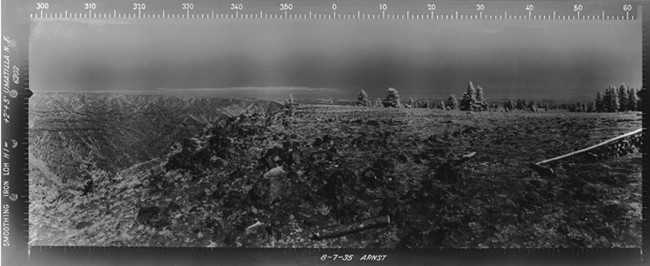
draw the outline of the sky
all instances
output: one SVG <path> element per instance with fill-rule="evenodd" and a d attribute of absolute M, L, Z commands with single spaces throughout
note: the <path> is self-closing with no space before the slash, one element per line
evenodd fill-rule
<path fill-rule="evenodd" d="M 447 21 L 372 20 L 221 20 L 209 23 L 200 21 L 180 22 L 85 22 L 60 20 L 45 22 L 33 22 L 30 39 L 30 86 L 34 92 L 65 91 L 130 91 L 159 92 L 163 89 L 183 93 L 207 92 L 216 89 L 230 96 L 271 97 L 289 92 L 300 98 L 354 97 L 362 88 L 373 98 L 384 97 L 388 87 L 396 88 L 403 97 L 423 98 L 444 97 L 450 94 L 462 95 L 470 81 L 483 87 L 487 98 L 503 98 L 518 97 L 553 99 L 570 98 L 592 98 L 598 90 L 623 83 L 638 89 L 641 84 L 641 23 L 637 21 L 601 21 L 587 22 L 565 21 Z M 292 87 L 283 90 L 276 87 Z"/>

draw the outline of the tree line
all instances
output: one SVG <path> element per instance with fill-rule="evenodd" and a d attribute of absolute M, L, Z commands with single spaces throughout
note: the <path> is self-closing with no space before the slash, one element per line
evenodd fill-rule
<path fill-rule="evenodd" d="M 641 94 L 645 94 L 645 89 L 641 90 L 637 92 L 634 88 L 627 87 L 623 84 L 617 89 L 611 85 L 602 93 L 598 90 L 594 101 L 589 103 L 591 111 L 602 112 L 633 111 L 638 111 L 642 110 L 642 100 Z"/>
<path fill-rule="evenodd" d="M 399 92 L 393 88 L 389 88 L 385 99 L 378 98 L 377 100 L 373 101 L 369 99 L 368 95 L 364 90 L 360 90 L 355 105 L 360 106 L 389 107 L 398 108 L 426 108 L 431 109 L 454 110 L 458 109 L 466 111 L 485 111 L 491 108 L 496 108 L 496 105 L 489 105 L 485 102 L 483 88 L 479 86 L 474 87 L 474 86 L 470 80 L 467 91 L 463 95 L 460 101 L 457 100 L 455 95 L 451 94 L 446 100 L 436 101 L 424 100 L 416 101 L 411 98 L 409 98 L 405 103 L 400 100 Z"/>
<path fill-rule="evenodd" d="M 396 108 L 421 108 L 445 110 L 478 111 L 498 110 L 508 112 L 516 110 L 537 112 L 541 110 L 548 111 L 554 109 L 563 109 L 572 112 L 607 112 L 630 111 L 641 111 L 643 108 L 643 104 L 645 97 L 646 89 L 637 90 L 633 88 L 628 87 L 623 84 L 618 89 L 611 85 L 602 93 L 598 92 L 594 101 L 571 103 L 573 104 L 561 103 L 547 103 L 537 102 L 520 98 L 515 100 L 508 99 L 500 105 L 495 103 L 488 103 L 485 98 L 484 93 L 484 89 L 479 85 L 475 85 L 470 81 L 466 90 L 459 101 L 454 94 L 449 95 L 445 100 L 414 100 L 410 98 L 406 101 L 401 100 L 397 89 L 389 88 L 384 99 L 378 98 L 373 101 L 364 90 L 360 90 L 355 105 L 360 106 L 389 107 Z"/>
<path fill-rule="evenodd" d="M 622 84 L 617 88 L 611 85 L 602 92 L 598 91 L 593 101 L 572 103 L 564 107 L 571 112 L 614 112 L 637 111 L 642 111 L 644 104 L 647 100 L 647 95 L 646 97 L 647 90 L 644 88 L 638 91 L 634 88 Z"/>

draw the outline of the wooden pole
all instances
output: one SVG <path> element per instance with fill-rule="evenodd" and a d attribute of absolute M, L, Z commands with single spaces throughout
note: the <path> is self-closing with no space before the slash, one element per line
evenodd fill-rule
<path fill-rule="evenodd" d="M 600 147 L 618 140 L 624 138 L 641 133 L 644 129 L 642 128 L 631 132 L 615 137 L 595 145 L 576 151 L 549 159 L 543 160 L 536 163 L 535 164 L 535 165 L 540 166 L 540 164 L 543 164 L 558 160 L 578 154 Z"/>

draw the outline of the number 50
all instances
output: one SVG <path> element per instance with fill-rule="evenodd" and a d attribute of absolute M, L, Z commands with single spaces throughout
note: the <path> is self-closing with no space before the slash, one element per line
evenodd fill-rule
<path fill-rule="evenodd" d="M 574 9 L 573 7 L 574 12 L 578 12 L 583 10 L 583 6 L 580 4 L 576 5 L 574 5 Z"/>

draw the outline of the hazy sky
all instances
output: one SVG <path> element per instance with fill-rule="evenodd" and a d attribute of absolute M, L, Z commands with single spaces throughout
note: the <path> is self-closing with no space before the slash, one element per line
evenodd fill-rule
<path fill-rule="evenodd" d="M 204 22 L 162 23 L 131 22 L 127 23 L 33 22 L 30 43 L 30 84 L 33 91 L 71 91 L 152 90 L 163 88 L 297 87 L 326 88 L 335 95 L 355 95 L 359 89 L 365 89 L 373 98 L 383 97 L 388 86 L 397 88 L 404 97 L 441 97 L 452 93 L 461 95 L 470 80 L 484 88 L 487 97 L 534 97 L 539 98 L 592 97 L 597 90 L 625 83 L 638 89 L 641 84 L 641 23 L 637 21 L 626 22 L 524 21 L 462 21 L 338 20 L 334 21 L 268 20 L 251 21 L 235 20 L 219 20 L 209 24 Z"/>

